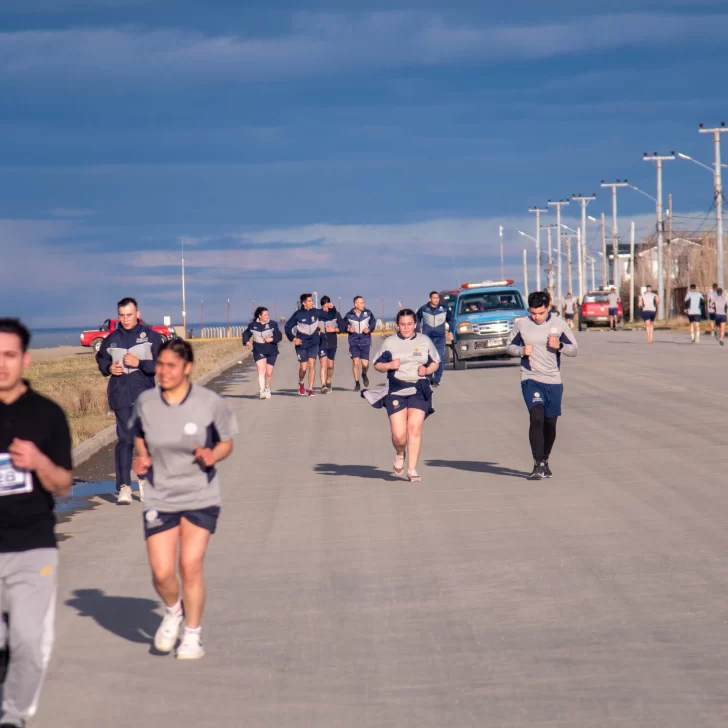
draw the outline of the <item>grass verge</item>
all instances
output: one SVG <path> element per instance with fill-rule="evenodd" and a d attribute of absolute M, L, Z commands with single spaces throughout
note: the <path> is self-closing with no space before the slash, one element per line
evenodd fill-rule
<path fill-rule="evenodd" d="M 91 437 L 115 422 L 113 414 L 109 414 L 107 395 L 108 379 L 99 373 L 93 353 L 88 353 L 33 363 L 30 368 L 27 377 L 36 391 L 52 399 L 62 407 L 69 419 L 74 447 Z M 239 341 L 196 341 L 192 340 L 195 356 L 194 380 L 213 370 L 243 351 Z"/>

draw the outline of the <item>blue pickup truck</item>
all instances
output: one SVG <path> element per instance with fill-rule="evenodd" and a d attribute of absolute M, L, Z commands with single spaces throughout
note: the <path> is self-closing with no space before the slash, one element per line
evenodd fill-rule
<path fill-rule="evenodd" d="M 507 339 L 515 321 L 528 315 L 525 302 L 519 289 L 513 286 L 513 280 L 495 282 L 469 283 L 463 284 L 458 292 L 445 291 L 440 295 L 448 294 L 448 305 L 452 307 L 453 326 L 452 359 L 455 370 L 465 370 L 468 362 L 507 357 L 506 350 Z"/>

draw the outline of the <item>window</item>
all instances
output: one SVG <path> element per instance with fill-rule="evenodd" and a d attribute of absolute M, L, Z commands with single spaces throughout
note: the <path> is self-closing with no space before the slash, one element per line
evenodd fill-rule
<path fill-rule="evenodd" d="M 501 310 L 521 310 L 525 308 L 521 297 L 519 291 L 499 291 L 495 291 L 481 292 L 459 297 L 458 315 L 464 315 L 476 313 L 486 313 Z"/>
<path fill-rule="evenodd" d="M 100 325 L 99 331 L 105 332 L 110 330 L 110 319 L 106 319 L 108 320 L 105 320 L 101 326 Z"/>

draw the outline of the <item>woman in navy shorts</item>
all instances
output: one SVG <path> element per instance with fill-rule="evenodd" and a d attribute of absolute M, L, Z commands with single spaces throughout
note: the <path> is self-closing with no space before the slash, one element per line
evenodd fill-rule
<path fill-rule="evenodd" d="M 252 346 L 254 359 L 258 372 L 260 392 L 260 399 L 271 399 L 271 392 L 270 388 L 274 369 L 278 355 L 278 344 L 283 338 L 276 322 L 270 320 L 270 314 L 266 307 L 260 306 L 255 310 L 254 318 L 243 333 L 242 341 L 244 346 Z"/>

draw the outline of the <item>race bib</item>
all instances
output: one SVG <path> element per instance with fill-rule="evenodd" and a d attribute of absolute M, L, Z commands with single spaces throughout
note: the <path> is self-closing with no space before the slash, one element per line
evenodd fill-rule
<path fill-rule="evenodd" d="M 0 496 L 28 493 L 32 492 L 33 488 L 33 482 L 32 473 L 28 471 L 14 469 L 9 453 L 0 453 Z"/>

